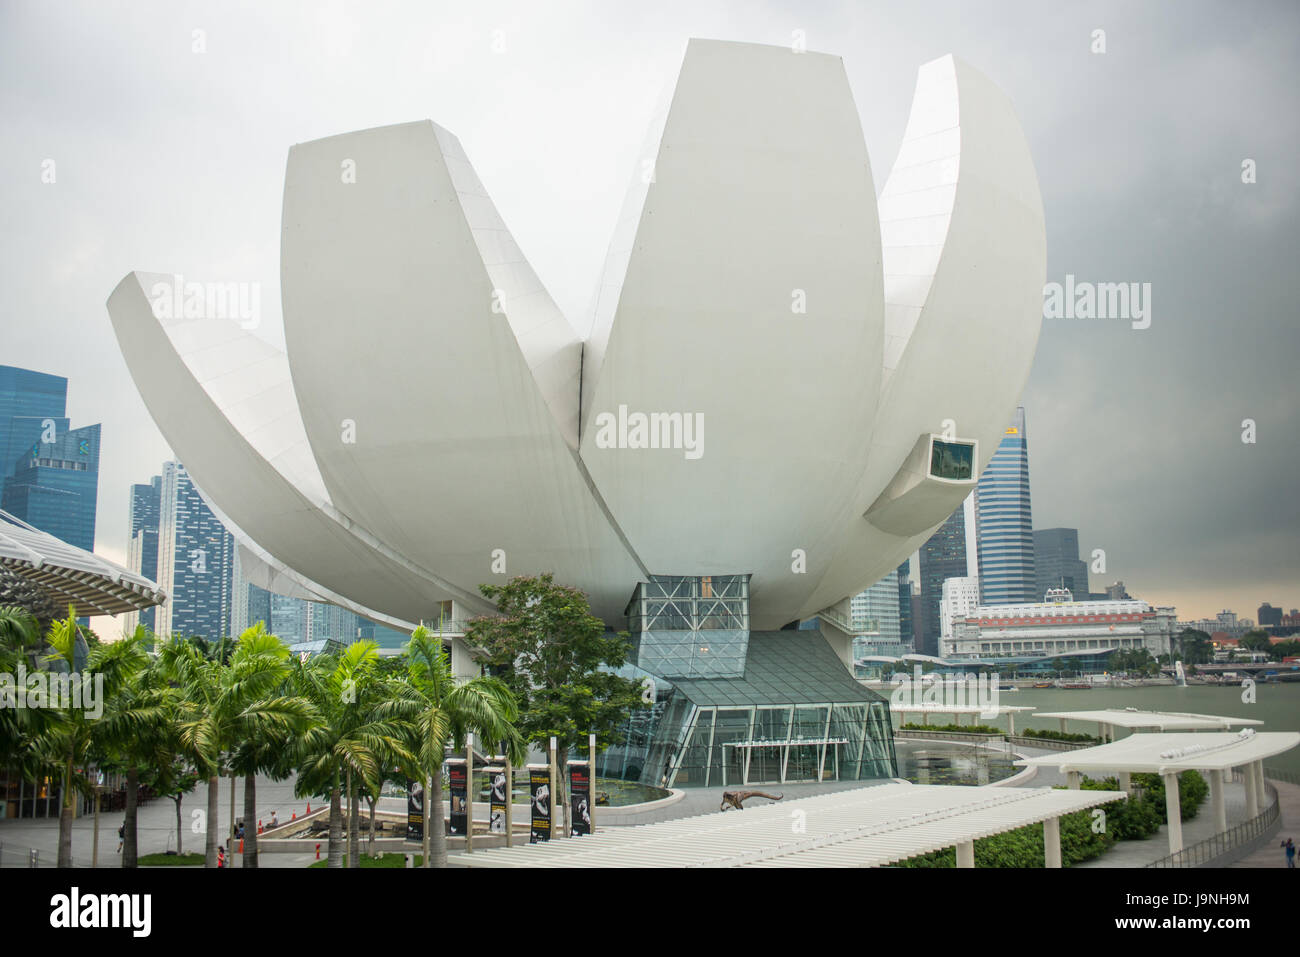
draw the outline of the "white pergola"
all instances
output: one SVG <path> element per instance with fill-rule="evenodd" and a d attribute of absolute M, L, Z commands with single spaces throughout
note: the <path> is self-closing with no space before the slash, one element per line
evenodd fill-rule
<path fill-rule="evenodd" d="M 976 723 L 976 716 L 987 717 L 996 712 L 996 717 L 1006 716 L 1008 723 L 1008 733 L 1015 735 L 1014 715 L 1018 712 L 1034 711 L 1033 706 L 1019 706 L 997 705 L 997 706 L 913 703 L 909 704 L 895 704 L 890 702 L 890 714 L 909 715 L 921 714 L 923 723 L 928 723 L 928 719 L 931 714 L 948 715 L 958 719 L 965 715 L 972 716 L 972 723 Z"/>
<path fill-rule="evenodd" d="M 647 825 L 604 828 L 594 835 L 448 856 L 449 863 L 469 867 L 603 867 L 882 866 L 948 847 L 956 847 L 957 867 L 974 867 L 974 840 L 1042 822 L 1044 829 L 1046 867 L 1061 867 L 1059 816 L 1123 798 L 1115 792 L 1079 791 L 981 786 L 919 786 L 893 781 L 886 784 L 749 807 L 741 811 L 718 812 Z"/>
<path fill-rule="evenodd" d="M 1225 730 L 1238 726 L 1248 726 L 1264 724 L 1261 720 L 1192 713 L 1145 711 L 1134 708 L 1120 709 L 1090 710 L 1051 712 L 1036 712 L 1034 717 L 1059 719 L 1061 732 L 1065 732 L 1067 720 L 1094 722 L 1098 725 L 1098 736 L 1103 741 L 1115 741 L 1114 728 L 1121 727 L 1133 731 L 1137 730 L 1180 731 Z"/>
<path fill-rule="evenodd" d="M 1183 849 L 1177 774 L 1187 770 L 1208 771 L 1217 832 L 1227 831 L 1224 785 L 1225 773 L 1240 767 L 1244 771 L 1248 817 L 1253 819 L 1259 813 L 1264 793 L 1263 760 L 1292 749 L 1300 743 L 1300 732 L 1257 732 L 1247 729 L 1239 732 L 1163 733 L 1134 734 L 1121 740 L 1089 748 L 1019 760 L 1015 764 L 1027 767 L 1050 767 L 1066 774 L 1070 789 L 1079 789 L 1083 773 L 1117 773 L 1121 792 L 1130 791 L 1132 772 L 1160 774 L 1165 782 L 1169 848 L 1171 855 Z"/>

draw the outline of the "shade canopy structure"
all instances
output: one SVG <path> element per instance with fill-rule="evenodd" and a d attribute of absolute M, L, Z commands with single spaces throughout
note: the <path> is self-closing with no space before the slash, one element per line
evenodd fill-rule
<path fill-rule="evenodd" d="M 740 812 L 722 812 L 633 827 L 608 828 L 591 836 L 449 856 L 449 864 L 473 867 L 610 867 L 883 866 L 946 847 L 957 847 L 958 866 L 973 866 L 973 841 L 1029 825 L 1045 823 L 1047 865 L 1060 867 L 1059 816 L 1124 798 L 1117 793 L 993 787 L 922 786 L 893 782 L 876 786 L 748 807 Z M 801 821 L 805 830 L 792 834 L 791 820 Z"/>
<path fill-rule="evenodd" d="M 39 586 L 62 608 L 72 604 L 78 615 L 93 614 L 112 615 L 141 610 L 165 602 L 167 596 L 154 582 L 89 552 L 71 545 L 26 523 L 6 512 L 0 510 L 0 565 L 20 577 Z"/>
<path fill-rule="evenodd" d="M 1065 732 L 1067 720 L 1097 722 L 1100 738 L 1114 740 L 1114 727 L 1122 727 L 1130 730 L 1153 729 L 1164 731 L 1225 730 L 1237 726 L 1262 725 L 1262 720 L 1191 713 L 1146 711 L 1129 708 L 1083 711 L 1036 712 L 1034 717 L 1060 719 L 1061 730 Z"/>
<path fill-rule="evenodd" d="M 1094 747 L 1018 760 L 1017 765 L 1036 768 L 1049 767 L 1067 774 L 1071 788 L 1080 787 L 1080 774 L 1117 773 L 1121 791 L 1128 791 L 1132 773 L 1157 773 L 1164 778 L 1170 854 L 1183 850 L 1178 774 L 1191 770 L 1208 772 L 1216 828 L 1220 833 L 1227 830 L 1226 804 L 1224 798 L 1225 777 L 1234 769 L 1242 768 L 1246 794 L 1246 814 L 1251 819 L 1258 814 L 1265 797 L 1263 761 L 1300 745 L 1300 732 L 1258 732 L 1245 728 L 1241 732 L 1141 733 Z"/>
<path fill-rule="evenodd" d="M 1290 750 L 1300 744 L 1300 732 L 1261 732 L 1245 734 L 1238 732 L 1207 732 L 1203 733 L 1145 733 L 1089 748 L 1020 759 L 1016 764 L 1029 767 L 1050 767 L 1068 773 L 1118 772 L 1168 774 L 1191 770 L 1226 770 L 1251 764 Z"/>

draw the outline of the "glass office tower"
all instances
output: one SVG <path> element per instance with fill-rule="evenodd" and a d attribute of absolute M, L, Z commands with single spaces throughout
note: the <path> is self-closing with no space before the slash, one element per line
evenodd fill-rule
<path fill-rule="evenodd" d="M 989 465 L 979 479 L 976 492 L 976 504 L 981 602 L 986 605 L 1027 603 L 1042 600 L 1042 594 L 1035 597 L 1036 585 L 1025 414 L 1022 406 L 1017 411 Z"/>

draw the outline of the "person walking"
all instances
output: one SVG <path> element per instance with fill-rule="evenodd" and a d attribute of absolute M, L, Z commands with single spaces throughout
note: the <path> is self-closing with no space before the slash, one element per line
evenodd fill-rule
<path fill-rule="evenodd" d="M 121 853 L 124 845 L 124 838 L 125 822 L 119 828 L 119 844 L 117 849 L 117 853 Z"/>
<path fill-rule="evenodd" d="M 1286 861 L 1286 866 L 1292 870 L 1295 866 L 1296 848 L 1293 839 L 1288 838 L 1284 845 Z"/>
<path fill-rule="evenodd" d="M 218 848 L 217 865 L 218 869 L 225 867 L 225 847 L 220 844 Z"/>

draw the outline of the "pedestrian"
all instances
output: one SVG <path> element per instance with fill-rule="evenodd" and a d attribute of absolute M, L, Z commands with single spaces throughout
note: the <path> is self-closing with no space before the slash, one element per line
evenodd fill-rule
<path fill-rule="evenodd" d="M 1296 849 L 1293 839 L 1288 838 L 1284 845 L 1285 850 L 1286 862 L 1288 868 L 1294 869 L 1295 865 Z"/>
<path fill-rule="evenodd" d="M 124 838 L 125 822 L 119 828 L 119 844 L 117 850 L 120 854 L 124 845 Z"/>
<path fill-rule="evenodd" d="M 273 811 L 270 823 L 270 827 L 273 828 L 278 827 L 278 821 L 277 812 Z"/>
<path fill-rule="evenodd" d="M 225 850 L 224 846 L 218 845 L 217 867 L 220 869 L 225 867 Z"/>

